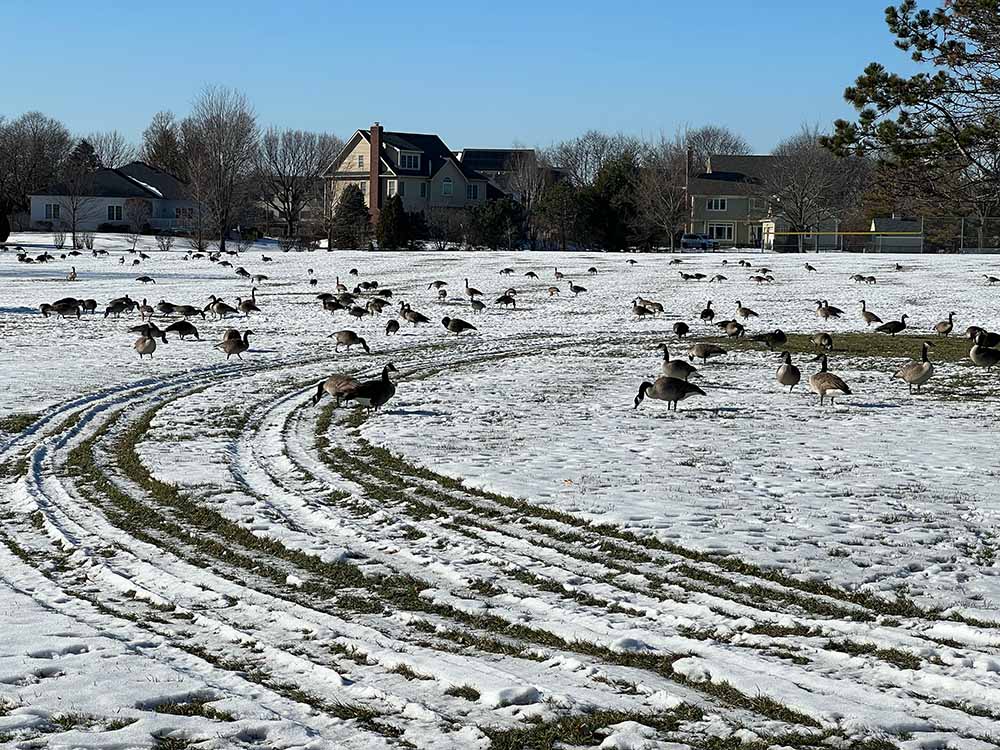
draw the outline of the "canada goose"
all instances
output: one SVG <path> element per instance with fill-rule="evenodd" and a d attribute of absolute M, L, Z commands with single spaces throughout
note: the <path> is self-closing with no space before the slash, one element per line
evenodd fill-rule
<path fill-rule="evenodd" d="M 184 319 L 173 323 L 165 329 L 165 333 L 169 333 L 172 332 L 177 334 L 179 338 L 184 339 L 188 336 L 192 336 L 199 341 L 200 337 L 197 328 L 192 324 Z"/>
<path fill-rule="evenodd" d="M 637 301 L 634 301 L 632 307 L 632 312 L 636 317 L 637 319 L 641 319 L 647 316 L 651 316 L 655 313 Z"/>
<path fill-rule="evenodd" d="M 104 314 L 105 319 L 111 315 L 113 315 L 116 319 L 120 317 L 121 313 L 126 311 L 127 307 L 123 301 L 115 300 L 110 303 L 106 308 Z"/>
<path fill-rule="evenodd" d="M 227 315 L 234 314 L 238 311 L 233 307 L 224 302 L 221 298 L 217 298 L 214 294 L 210 296 L 211 302 L 205 307 L 217 318 L 225 318 Z"/>
<path fill-rule="evenodd" d="M 860 299 L 861 309 L 861 317 L 866 323 L 866 325 L 870 327 L 874 323 L 883 323 L 882 319 L 874 313 L 867 310 L 865 301 Z"/>
<path fill-rule="evenodd" d="M 357 277 L 359 273 L 357 268 L 351 268 L 349 271 L 349 275 Z"/>
<path fill-rule="evenodd" d="M 851 395 L 851 390 L 841 378 L 833 373 L 827 372 L 828 362 L 827 356 L 825 353 L 818 356 L 814 361 L 821 361 L 821 370 L 811 375 L 809 379 L 810 390 L 821 397 L 820 405 L 824 404 L 828 393 L 833 406 L 835 397 L 839 395 Z"/>
<path fill-rule="evenodd" d="M 348 310 L 348 314 L 356 318 L 358 321 L 370 312 L 366 308 L 355 305 Z"/>
<path fill-rule="evenodd" d="M 690 274 L 691 278 L 692 278 L 697 281 L 699 281 L 705 278 L 706 278 L 706 274 L 698 272 L 692 274 Z"/>
<path fill-rule="evenodd" d="M 710 278 L 709 283 L 719 282 L 720 283 L 727 280 L 728 277 L 721 274 L 716 274 Z"/>
<path fill-rule="evenodd" d="M 486 305 L 482 301 L 474 299 L 470 299 L 470 304 L 473 311 L 477 313 L 481 312 L 485 309 Z"/>
<path fill-rule="evenodd" d="M 587 269 L 588 274 L 593 275 L 594 275 L 598 274 L 598 270 L 596 267 L 592 266 Z"/>
<path fill-rule="evenodd" d="M 844 312 L 839 308 L 829 305 L 826 300 L 816 300 L 816 315 L 825 320 L 831 318 L 839 318 Z"/>
<path fill-rule="evenodd" d="M 249 336 L 254 333 L 248 329 L 241 336 L 223 338 L 223 341 L 214 346 L 225 352 L 227 361 L 234 354 L 240 359 L 242 359 L 241 354 L 249 349 Z"/>
<path fill-rule="evenodd" d="M 990 275 L 983 275 L 986 280 L 987 285 L 994 285 L 999 282 L 1000 282 L 1000 278 Z"/>
<path fill-rule="evenodd" d="M 386 335 L 398 334 L 400 327 L 398 320 L 394 319 L 390 319 L 386 325 L 385 331 Z"/>
<path fill-rule="evenodd" d="M 934 329 L 936 333 L 942 336 L 948 336 L 952 331 L 954 327 L 954 320 L 955 313 L 950 311 L 948 320 L 939 322 L 935 325 Z"/>
<path fill-rule="evenodd" d="M 890 321 L 879 326 L 874 330 L 877 332 L 887 333 L 893 336 L 907 328 L 906 323 L 907 315 L 904 313 L 899 321 Z"/>
<path fill-rule="evenodd" d="M 445 303 L 447 296 L 447 290 L 442 288 L 437 293 L 438 299 L 440 303 Z"/>
<path fill-rule="evenodd" d="M 393 292 L 390 288 L 386 288 L 382 287 L 376 291 L 376 295 L 385 298 L 393 298 Z"/>
<path fill-rule="evenodd" d="M 514 296 L 507 293 L 504 293 L 496 299 L 495 304 L 501 306 L 506 307 L 510 306 L 516 309 L 516 300 Z"/>
<path fill-rule="evenodd" d="M 745 326 L 734 320 L 732 321 L 728 321 L 724 329 L 727 335 L 731 338 L 738 338 L 743 336 L 745 332 Z"/>
<path fill-rule="evenodd" d="M 789 387 L 789 393 L 800 382 L 801 374 L 799 370 L 792 362 L 790 353 L 786 351 L 782 352 L 783 364 L 778 368 L 776 376 L 777 380 L 781 385 Z"/>
<path fill-rule="evenodd" d="M 580 293 L 587 292 L 586 288 L 582 286 L 573 284 L 571 281 L 567 283 L 569 290 L 576 296 Z"/>
<path fill-rule="evenodd" d="M 811 339 L 811 343 L 815 346 L 827 351 L 832 351 L 834 344 L 832 336 L 829 333 L 821 332 L 814 335 Z"/>
<path fill-rule="evenodd" d="M 683 260 L 679 258 L 672 258 L 668 263 L 668 265 L 675 265 L 682 264 Z"/>
<path fill-rule="evenodd" d="M 272 261 L 272 258 L 268 256 L 264 255 L 261 256 L 261 261 L 266 263 Z"/>
<path fill-rule="evenodd" d="M 156 304 L 156 310 L 165 315 L 169 315 L 173 314 L 176 310 L 176 306 L 173 304 L 162 299 Z"/>
<path fill-rule="evenodd" d="M 140 265 L 141 261 L 138 259 L 134 259 L 131 264 L 133 267 L 136 266 Z M 148 282 L 144 282 L 142 283 L 146 283 Z M 152 282 L 155 283 L 155 281 Z"/>
<path fill-rule="evenodd" d="M 714 344 L 708 343 L 699 343 L 689 347 L 688 354 L 689 361 L 699 358 L 703 360 L 706 364 L 709 358 L 717 356 L 723 356 L 727 354 L 727 350 Z"/>
<path fill-rule="evenodd" d="M 312 279 L 309 279 L 309 285 L 312 287 L 316 287 L 318 284 L 318 279 L 314 278 L 310 278 Z"/>
<path fill-rule="evenodd" d="M 55 306 L 79 306 L 81 303 L 77 298 L 73 297 L 66 297 L 55 301 L 52 305 Z"/>
<path fill-rule="evenodd" d="M 149 355 L 151 359 L 156 347 L 156 341 L 154 338 L 147 336 L 142 336 L 136 340 L 133 346 L 138 353 L 141 359 L 144 355 Z"/>
<path fill-rule="evenodd" d="M 251 277 L 251 280 L 256 284 L 260 284 L 269 279 L 268 275 L 262 274 L 256 274 Z"/>
<path fill-rule="evenodd" d="M 383 298 L 374 297 L 368 301 L 366 307 L 371 314 L 380 314 L 383 310 L 383 309 L 391 304 L 389 301 Z"/>
<path fill-rule="evenodd" d="M 934 370 L 933 365 L 928 358 L 928 351 L 932 346 L 931 342 L 924 341 L 922 347 L 921 361 L 912 360 L 906 363 L 895 373 L 893 377 L 901 379 L 908 384 L 910 393 L 913 393 L 913 386 L 915 385 L 919 394 L 921 385 L 928 381 L 932 375 Z"/>
<path fill-rule="evenodd" d="M 680 338 L 684 338 L 689 332 L 690 328 L 687 323 L 682 321 L 678 321 L 673 324 L 672 329 L 675 334 Z"/>
<path fill-rule="evenodd" d="M 759 267 L 758 272 L 764 275 L 769 275 L 773 273 L 772 269 L 771 269 L 767 267 Z"/>
<path fill-rule="evenodd" d="M 499 271 L 499 275 L 504 276 L 508 276 L 513 274 L 515 269 L 507 267 Z"/>
<path fill-rule="evenodd" d="M 706 395 L 702 389 L 692 383 L 673 377 L 662 376 L 657 378 L 655 382 L 644 381 L 640 385 L 638 393 L 634 401 L 634 408 L 637 409 L 639 405 L 646 397 L 667 402 L 668 412 L 672 404 L 675 411 L 679 402 L 696 395 Z"/>
<path fill-rule="evenodd" d="M 347 286 L 340 282 L 338 275 L 335 280 L 336 289 L 340 293 L 346 293 L 348 290 Z"/>
<path fill-rule="evenodd" d="M 525 277 L 533 279 L 537 279 L 539 278 L 537 274 L 533 271 L 529 271 L 524 274 Z"/>
<path fill-rule="evenodd" d="M 715 316 L 715 312 L 712 308 L 712 302 L 710 299 L 707 303 L 706 307 L 700 314 L 701 320 L 709 322 L 713 321 Z"/>
<path fill-rule="evenodd" d="M 747 278 L 752 281 L 753 281 L 759 285 L 765 283 L 769 282 L 770 277 L 765 276 L 757 274 L 758 275 L 752 275 Z"/>
<path fill-rule="evenodd" d="M 900 263 L 896 262 L 894 266 L 894 270 L 897 271 L 902 271 L 905 269 L 904 268 Z"/>
<path fill-rule="evenodd" d="M 351 346 L 360 345 L 369 355 L 371 351 L 365 339 L 359 336 L 356 332 L 349 330 L 342 330 L 328 336 L 336 340 L 335 351 L 339 353 L 339 347 L 343 345 L 349 353 Z"/>
<path fill-rule="evenodd" d="M 461 319 L 446 317 L 441 320 L 443 326 L 449 331 L 458 334 L 468 331 L 478 330 L 475 326 Z"/>
<path fill-rule="evenodd" d="M 162 330 L 154 323 L 150 322 L 135 326 L 128 329 L 130 333 L 136 333 L 143 337 L 154 338 L 160 338 L 165 343 L 167 342 L 166 333 Z"/>
<path fill-rule="evenodd" d="M 468 283 L 468 279 L 466 277 L 465 282 L 465 293 L 471 300 L 478 296 L 482 296 L 482 292 L 480 290 L 470 287 Z"/>
<path fill-rule="evenodd" d="M 626 259 L 626 264 L 630 266 L 633 266 L 637 264 L 637 261 L 633 259 Z"/>
<path fill-rule="evenodd" d="M 349 393 L 361 385 L 360 381 L 353 377 L 342 375 L 332 375 L 318 383 L 316 392 L 311 399 L 313 406 L 317 405 L 322 398 L 324 394 L 328 394 L 335 399 L 336 406 L 340 407 L 343 398 Z"/>
<path fill-rule="evenodd" d="M 877 285 L 877 278 L 874 276 L 866 276 L 862 278 L 866 284 L 873 285 Z"/>
<path fill-rule="evenodd" d="M 697 369 L 692 365 L 682 360 L 671 360 L 669 354 L 666 344 L 662 343 L 657 345 L 657 350 L 663 351 L 663 362 L 661 366 L 661 371 L 664 376 L 671 377 L 686 381 L 692 376 L 697 374 Z"/>
<path fill-rule="evenodd" d="M 554 278 L 557 280 L 561 280 L 564 278 L 564 274 L 561 272 L 559 272 L 557 267 L 554 267 Z"/>
<path fill-rule="evenodd" d="M 389 378 L 389 372 L 398 372 L 393 363 L 389 363 L 383 367 L 381 378 L 377 380 L 367 381 L 341 395 L 342 400 L 353 401 L 360 406 L 366 407 L 369 411 L 373 410 L 378 411 L 380 407 L 390 400 L 395 393 L 395 386 Z"/>
<path fill-rule="evenodd" d="M 866 278 L 864 275 L 858 274 L 852 274 L 849 278 L 857 283 L 863 283 Z"/>
<path fill-rule="evenodd" d="M 67 281 L 72 282 L 77 280 L 77 273 L 74 265 L 73 267 L 72 265 L 71 270 L 67 276 Z"/>
<path fill-rule="evenodd" d="M 140 282 L 144 285 L 150 283 L 156 284 L 155 280 L 149 276 L 144 275 L 136 278 L 136 281 Z"/>
<path fill-rule="evenodd" d="M 982 335 L 983 339 L 982 345 L 988 347 L 995 347 L 1000 344 L 1000 333 L 996 333 L 990 332 L 985 329 L 978 326 L 969 326 L 966 331 L 967 337 L 974 342 Z"/>
<path fill-rule="evenodd" d="M 986 346 L 986 335 L 980 332 L 969 352 L 969 358 L 975 366 L 984 367 L 989 371 L 1000 362 L 1000 350 Z"/>
<path fill-rule="evenodd" d="M 558 295 L 560 292 L 559 288 L 554 286 L 549 286 L 547 290 L 548 292 L 550 297 Z"/>
<path fill-rule="evenodd" d="M 95 299 L 87 298 L 89 299 L 82 300 L 81 305 L 83 311 L 93 314 L 96 312 L 97 302 Z"/>
<path fill-rule="evenodd" d="M 344 305 L 343 305 L 336 299 L 331 298 L 323 301 L 322 303 L 323 309 L 331 313 L 335 313 L 336 311 L 345 309 Z"/>
<path fill-rule="evenodd" d="M 654 314 L 664 312 L 664 308 L 662 304 L 654 301 L 645 299 L 640 296 L 634 300 L 634 304 L 640 304 Z"/>
<path fill-rule="evenodd" d="M 235 274 L 243 278 L 250 278 L 251 275 L 244 267 L 240 266 L 235 269 Z"/>
<path fill-rule="evenodd" d="M 737 315 L 746 320 L 752 317 L 759 317 L 758 313 L 751 309 L 743 306 L 741 301 L 737 300 L 736 305 L 737 309 L 736 310 Z"/>
<path fill-rule="evenodd" d="M 776 348 L 787 344 L 787 337 L 781 329 L 775 329 L 774 331 L 758 334 L 751 337 L 752 341 L 764 343 L 768 349 L 772 351 Z"/>
<path fill-rule="evenodd" d="M 244 313 L 248 318 L 251 312 L 260 312 L 259 308 L 256 304 L 255 297 L 256 287 L 252 287 L 251 292 L 251 298 L 246 300 L 237 299 L 239 312 Z"/>
<path fill-rule="evenodd" d="M 414 327 L 421 323 L 429 323 L 431 320 L 424 315 L 416 311 L 412 310 L 408 304 L 406 304 L 401 306 L 400 316 L 414 325 Z"/>
<path fill-rule="evenodd" d="M 43 316 L 47 318 L 53 313 L 63 318 L 73 316 L 81 318 L 80 303 L 76 300 L 70 301 L 63 301 L 52 304 L 42 304 L 39 309 Z"/>
<path fill-rule="evenodd" d="M 804 264 L 804 269 L 808 271 L 806 272 L 817 272 L 817 269 L 809 263 L 808 262 Z"/>

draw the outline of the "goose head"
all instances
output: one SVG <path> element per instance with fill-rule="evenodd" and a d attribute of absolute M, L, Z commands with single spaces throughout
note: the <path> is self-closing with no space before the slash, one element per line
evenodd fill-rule
<path fill-rule="evenodd" d="M 637 408 L 642 401 L 645 397 L 647 391 L 651 388 L 653 384 L 649 381 L 645 381 L 640 384 L 639 388 L 638 393 L 634 400 L 634 409 Z"/>

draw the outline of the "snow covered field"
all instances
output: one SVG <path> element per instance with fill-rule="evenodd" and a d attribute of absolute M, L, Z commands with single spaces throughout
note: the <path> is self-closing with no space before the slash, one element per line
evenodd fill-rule
<path fill-rule="evenodd" d="M 103 318 L 106 302 L 122 295 L 203 307 L 212 293 L 233 304 L 251 288 L 228 267 L 139 244 L 150 259 L 121 266 L 122 238 L 98 236 L 109 256 L 60 259 L 42 234 L 13 235 L 0 264 L 0 745 L 13 747 L 604 748 L 987 748 L 1000 743 L 998 375 L 971 366 L 967 341 L 934 337 L 931 327 L 954 310 L 959 337 L 968 325 L 1000 329 L 1000 287 L 986 286 L 982 273 L 1000 275 L 993 257 L 727 255 L 627 256 L 609 254 L 289 253 L 261 244 L 230 263 L 265 275 L 251 319 L 193 319 L 202 341 L 170 338 L 142 361 L 132 346 L 139 314 Z M 639 383 L 659 375 L 662 341 L 676 358 L 706 339 L 723 344 L 729 355 L 697 365 L 705 396 L 684 401 L 675 414 L 650 398 L 633 409 Z M 317 381 L 333 372 L 375 377 L 390 360 L 398 369 L 396 397 L 377 414 L 310 403 Z M 698 315 L 710 298 L 720 319 L 734 317 L 737 299 L 760 314 L 747 323 L 747 336 L 782 328 L 804 381 L 790 394 L 774 380 L 780 356 L 746 339 L 726 343 Z M 369 279 L 393 290 L 393 307 L 361 320 L 323 310 L 315 294 L 335 290 L 336 278 L 351 287 Z M 820 330 L 835 337 L 829 363 L 854 393 L 821 408 L 804 380 L 818 369 L 808 337 Z M 930 338 L 936 374 L 918 395 L 890 376 Z M 37 306 L 68 296 L 98 300 L 97 315 L 43 318 Z M 214 345 L 227 327 L 254 330 L 250 351 L 228 361 Z M 894 339 L 865 328 L 860 300 L 887 321 L 908 313 L 909 328 Z M 432 321 L 387 337 L 384 326 L 404 299 Z M 373 352 L 335 353 L 330 334 L 345 328 L 362 334 Z M 639 320 L 630 311 L 637 295 L 663 303 L 664 314 Z M 479 330 L 456 337 L 437 322 L 445 315 L 473 322 Z M 17 246 L 58 257 L 46 265 L 17 263 Z M 839 321 L 816 317 L 817 298 L 847 311 Z M 489 303 L 480 315 L 469 309 L 464 279 Z M 681 280 L 681 272 L 727 275 L 723 283 Z M 492 301 L 511 285 L 518 291 L 516 310 Z M 761 286 L 747 278 L 765 264 L 775 281 Z M 685 342 L 671 332 L 678 319 L 692 326 Z M 854 273 L 875 275 L 877 285 L 852 282 Z M 448 281 L 446 303 L 428 284 Z M 569 281 L 588 289 L 574 298 Z"/>

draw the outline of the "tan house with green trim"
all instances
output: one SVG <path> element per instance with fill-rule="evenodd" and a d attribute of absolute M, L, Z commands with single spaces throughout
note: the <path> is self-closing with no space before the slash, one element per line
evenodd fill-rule
<path fill-rule="evenodd" d="M 768 215 L 768 200 L 760 195 L 757 177 L 769 166 L 773 156 L 746 156 L 712 155 L 706 165 L 706 171 L 690 178 L 688 182 L 688 192 L 690 199 L 690 213 L 687 232 L 704 234 L 714 239 L 723 247 L 760 247 L 762 243 L 762 222 Z"/>
<path fill-rule="evenodd" d="M 437 135 L 386 131 L 376 121 L 369 130 L 356 130 L 324 174 L 327 205 L 333 209 L 348 184 L 360 187 L 374 222 L 388 197 L 399 195 L 407 212 L 425 211 L 432 208 L 466 208 L 486 201 L 489 184 L 486 177 L 461 163 Z"/>

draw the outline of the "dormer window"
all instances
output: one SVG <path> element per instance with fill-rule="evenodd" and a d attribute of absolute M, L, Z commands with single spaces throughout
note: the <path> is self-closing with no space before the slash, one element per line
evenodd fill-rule
<path fill-rule="evenodd" d="M 402 169 L 413 170 L 418 170 L 420 167 L 420 158 L 419 154 L 403 153 L 400 156 L 400 166 Z"/>
<path fill-rule="evenodd" d="M 453 196 L 453 180 L 449 177 L 445 177 L 441 184 L 441 196 Z"/>

